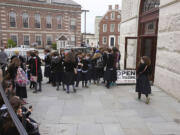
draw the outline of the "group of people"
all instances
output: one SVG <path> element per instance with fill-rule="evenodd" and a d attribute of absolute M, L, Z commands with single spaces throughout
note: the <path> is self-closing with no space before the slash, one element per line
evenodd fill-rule
<path fill-rule="evenodd" d="M 26 68 L 27 61 L 24 57 L 20 56 L 18 52 L 16 52 L 8 61 L 8 58 L 2 48 L 2 52 L 1 50 L 0 55 L 4 57 L 3 62 L 1 59 L 0 64 L 1 64 L 0 75 L 0 82 L 2 85 L 5 94 L 11 105 L 13 110 L 17 115 L 17 116 L 24 127 L 28 134 L 29 135 L 40 135 L 39 130 L 39 123 L 34 120 L 31 116 L 31 115 L 33 108 L 32 106 L 26 107 L 28 106 L 24 106 L 28 103 L 24 99 L 27 98 L 27 94 L 26 85 L 28 85 L 28 80 L 26 76 L 26 70 L 29 69 L 30 75 L 35 75 L 33 67 L 29 68 Z M 9 110 L 4 102 L 2 95 L 0 95 L 0 134 L 3 135 L 19 135 L 19 133 L 10 115 L 8 110 Z M 33 56 L 35 57 L 37 52 L 33 52 Z M 37 60 L 34 59 L 31 60 L 32 64 L 31 64 L 32 66 L 33 62 Z M 34 84 L 36 87 L 35 83 Z"/>
<path fill-rule="evenodd" d="M 49 49 L 45 49 L 45 60 L 44 58 L 45 65 L 45 69 L 44 76 L 50 79 L 47 83 L 51 83 L 53 86 L 57 86 L 57 90 L 59 90 L 59 86 L 61 85 L 64 91 L 65 89 L 67 93 L 70 93 L 70 86 L 72 86 L 74 92 L 76 92 L 76 88 L 80 87 L 79 86 L 79 83 L 82 82 L 82 87 L 85 88 L 89 88 L 88 84 L 94 83 L 95 84 L 99 84 L 101 79 L 102 79 L 103 83 L 105 83 L 107 88 L 110 88 L 111 85 L 115 83 L 117 79 L 117 75 L 116 71 L 119 67 L 120 69 L 120 63 L 119 65 L 121 55 L 120 54 L 119 50 L 116 47 L 112 48 L 101 48 L 99 49 L 93 48 L 91 52 L 83 53 L 85 52 L 76 52 L 73 50 L 68 51 L 70 52 L 65 52 L 64 50 L 60 50 L 60 52 L 56 51 L 51 53 Z"/>

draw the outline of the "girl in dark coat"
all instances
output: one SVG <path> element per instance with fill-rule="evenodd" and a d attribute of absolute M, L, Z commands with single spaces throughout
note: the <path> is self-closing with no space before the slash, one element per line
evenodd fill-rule
<path fill-rule="evenodd" d="M 74 86 L 75 76 L 75 69 L 76 67 L 75 58 L 72 52 L 69 52 L 65 57 L 64 68 L 65 66 L 65 78 L 64 83 L 66 84 L 67 88 L 67 92 L 69 95 L 69 87 L 71 84 L 75 93 L 76 91 L 76 90 Z"/>
<path fill-rule="evenodd" d="M 139 66 L 137 70 L 137 77 L 138 75 L 137 79 L 136 88 L 136 92 L 138 92 L 138 99 L 141 99 L 141 94 L 145 94 L 146 96 L 146 103 L 148 104 L 150 99 L 149 99 L 148 95 L 151 94 L 151 88 L 150 83 L 148 77 L 148 76 L 150 73 L 150 67 L 151 61 L 149 57 L 145 56 L 144 55 L 141 59 Z"/>
<path fill-rule="evenodd" d="M 49 49 L 45 49 L 44 51 L 45 57 L 44 61 L 45 63 L 45 67 L 44 76 L 50 79 L 49 80 L 47 83 L 51 83 L 51 74 L 50 67 L 51 61 L 50 50 Z"/>
<path fill-rule="evenodd" d="M 61 58 L 58 53 L 59 52 L 54 52 L 52 57 L 51 66 L 52 75 L 54 75 L 55 80 L 57 88 L 57 90 L 59 90 L 59 86 L 61 83 L 62 81 L 63 90 L 65 90 L 63 81 L 64 75 L 64 69 L 63 62 Z"/>
<path fill-rule="evenodd" d="M 89 56 L 85 55 L 82 61 L 82 66 L 83 64 L 82 69 L 82 87 L 84 87 L 88 88 L 87 84 L 88 80 L 89 76 L 88 78 L 88 70 L 89 66 L 88 68 L 89 62 L 88 57 Z"/>
<path fill-rule="evenodd" d="M 107 81 L 106 87 L 109 88 L 110 88 L 110 84 L 112 83 L 113 79 L 113 69 L 114 59 L 112 54 L 112 50 L 109 48 L 107 53 L 106 56 L 105 66 L 106 70 L 104 76 L 104 80 Z"/>
<path fill-rule="evenodd" d="M 34 52 L 32 54 L 32 58 L 30 64 L 31 62 L 31 72 L 30 70 L 31 76 L 36 76 L 37 78 L 37 82 L 33 82 L 35 86 L 35 91 L 32 93 L 37 93 L 38 91 L 41 92 L 42 90 L 41 86 L 42 78 L 41 62 L 41 60 L 37 54 L 38 53 Z M 37 89 L 37 84 L 39 84 L 39 89 Z"/>
<path fill-rule="evenodd" d="M 77 69 L 76 82 L 76 87 L 79 87 L 79 83 L 82 79 L 82 65 L 83 67 L 82 60 L 82 54 L 79 54 L 77 57 Z"/>

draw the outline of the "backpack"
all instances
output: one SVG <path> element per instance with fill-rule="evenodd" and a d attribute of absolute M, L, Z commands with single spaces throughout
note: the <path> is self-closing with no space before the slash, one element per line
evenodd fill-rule
<path fill-rule="evenodd" d="M 94 67 L 99 68 L 103 68 L 103 64 L 104 66 L 103 61 L 103 57 L 102 56 L 98 58 L 97 58 L 96 62 L 96 66 Z"/>
<path fill-rule="evenodd" d="M 28 83 L 28 80 L 26 74 L 23 69 L 19 67 L 17 71 L 16 80 L 15 81 L 17 85 L 21 87 L 25 87 Z"/>

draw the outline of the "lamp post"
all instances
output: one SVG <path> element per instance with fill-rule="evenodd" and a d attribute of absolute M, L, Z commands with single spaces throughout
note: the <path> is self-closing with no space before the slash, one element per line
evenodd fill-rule
<path fill-rule="evenodd" d="M 82 10 L 83 13 L 84 11 L 84 37 L 83 41 L 85 42 L 86 38 L 86 16 L 88 11 L 89 13 L 89 10 Z"/>

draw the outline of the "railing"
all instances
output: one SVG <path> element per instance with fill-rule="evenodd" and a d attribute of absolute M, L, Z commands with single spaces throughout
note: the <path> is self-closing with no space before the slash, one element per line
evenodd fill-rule
<path fill-rule="evenodd" d="M 16 127 L 19 132 L 20 135 L 28 135 L 25 129 L 22 124 L 18 118 L 11 105 L 9 102 L 9 100 L 8 100 L 6 95 L 1 85 L 0 86 L 0 92 L 5 104 L 8 109 L 8 111 Z"/>

